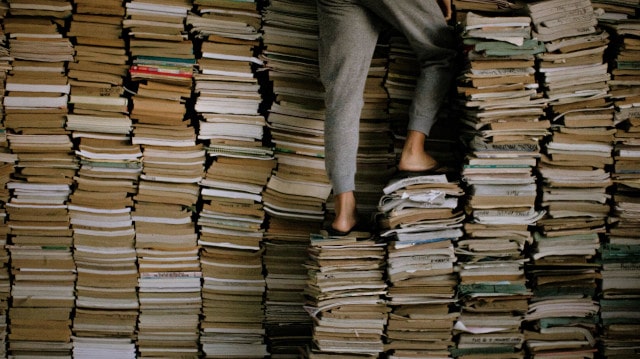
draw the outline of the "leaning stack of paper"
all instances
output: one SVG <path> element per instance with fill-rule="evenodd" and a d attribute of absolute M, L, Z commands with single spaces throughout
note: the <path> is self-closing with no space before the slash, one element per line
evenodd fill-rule
<path fill-rule="evenodd" d="M 447 175 L 441 174 L 391 180 L 384 189 L 384 193 L 379 202 L 379 214 L 385 226 L 381 235 L 388 242 L 387 277 L 389 282 L 388 303 L 392 309 L 385 333 L 385 352 L 396 358 L 410 357 L 410 353 L 419 353 L 425 356 L 449 357 L 449 347 L 454 345 L 452 331 L 458 313 L 451 308 L 456 301 L 457 276 L 454 272 L 455 261 L 454 244 L 463 234 L 462 229 L 463 214 L 459 209 L 459 198 L 463 193 L 457 182 L 448 180 Z M 413 216 L 403 216 L 409 213 Z"/>

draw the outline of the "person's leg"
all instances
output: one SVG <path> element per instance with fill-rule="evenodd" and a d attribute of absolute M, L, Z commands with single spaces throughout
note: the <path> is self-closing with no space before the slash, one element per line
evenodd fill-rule
<path fill-rule="evenodd" d="M 417 81 L 414 98 L 410 108 L 407 138 L 403 150 L 398 168 L 402 170 L 416 171 L 430 169 L 437 165 L 435 160 L 424 151 L 424 141 L 435 121 L 437 113 L 450 87 L 453 73 L 452 65 L 455 54 L 455 40 L 453 31 L 448 25 L 440 7 L 436 0 L 362 0 L 369 8 L 404 34 L 416 54 L 421 66 L 421 71 Z"/>
<path fill-rule="evenodd" d="M 325 89 L 325 166 L 333 188 L 336 216 L 332 224 L 333 229 L 347 232 L 357 223 L 356 206 L 354 194 L 360 115 L 364 103 L 363 94 L 366 79 L 379 32 L 375 15 L 360 5 L 359 0 L 318 0 L 319 42 L 319 57 L 320 77 Z"/>

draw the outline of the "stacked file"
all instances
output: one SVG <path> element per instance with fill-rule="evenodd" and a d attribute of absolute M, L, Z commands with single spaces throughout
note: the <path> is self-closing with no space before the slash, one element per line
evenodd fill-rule
<path fill-rule="evenodd" d="M 238 248 L 230 244 L 221 243 L 217 245 L 204 245 L 200 255 L 204 279 L 203 289 L 203 317 L 201 325 L 201 339 L 202 347 L 206 357 L 215 358 L 230 357 L 261 358 L 269 354 L 265 342 L 263 296 L 265 289 L 265 282 L 262 272 L 262 252 L 254 247 L 250 250 L 247 246 Z"/>
<path fill-rule="evenodd" d="M 524 249 L 531 236 L 525 225 L 506 224 L 497 229 L 472 223 L 465 226 L 466 237 L 458 241 L 456 252 L 460 281 L 458 287 L 458 294 L 462 311 L 454 328 L 454 333 L 457 337 L 457 345 L 453 352 L 454 356 L 475 355 L 486 353 L 506 358 L 524 358 L 523 344 L 525 339 L 520 328 L 531 292 L 527 287 L 524 265 L 527 261 Z"/>
<path fill-rule="evenodd" d="M 540 156 L 540 142 L 549 132 L 550 123 L 543 118 L 545 102 L 541 97 L 535 77 L 535 55 L 545 50 L 542 43 L 531 34 L 531 18 L 509 12 L 501 14 L 481 15 L 467 11 L 463 22 L 462 41 L 469 49 L 465 54 L 465 67 L 458 81 L 459 104 L 463 115 L 463 138 L 468 148 L 461 175 L 467 186 L 468 201 L 466 205 L 470 218 L 464 225 L 465 237 L 457 242 L 456 251 L 460 281 L 458 289 L 462 310 L 454 331 L 457 336 L 456 355 L 477 355 L 484 352 L 511 358 L 524 357 L 524 338 L 520 326 L 531 294 L 526 285 L 524 264 L 526 263 L 525 247 L 532 239 L 529 227 L 545 213 L 537 207 L 537 189 L 534 169 Z"/>
<path fill-rule="evenodd" d="M 266 287 L 262 273 L 261 246 L 265 216 L 261 194 L 276 163 L 271 149 L 263 146 L 266 121 L 261 113 L 262 97 L 256 72 L 263 64 L 258 58 L 261 18 L 255 1 L 197 1 L 193 2 L 197 10 L 187 16 L 187 23 L 198 41 L 197 65 L 198 71 L 194 77 L 194 89 L 196 93 L 195 110 L 199 117 L 198 139 L 204 142 L 211 159 L 205 176 L 200 182 L 203 204 L 198 217 L 200 232 L 199 243 L 202 247 L 201 263 L 203 272 L 203 319 L 201 323 L 201 342 L 206 357 L 219 357 L 223 355 L 260 358 L 268 354 L 265 341 L 263 295 Z"/>
<path fill-rule="evenodd" d="M 139 147 L 130 142 L 131 121 L 128 115 L 128 100 L 123 97 L 123 83 L 129 67 L 121 25 L 125 7 L 120 3 L 106 2 L 97 7 L 86 1 L 78 1 L 67 35 L 74 41 L 76 51 L 75 62 L 68 64 L 71 89 L 70 112 L 67 116 L 66 127 L 77 141 L 76 155 L 81 165 L 75 180 L 75 186 L 68 205 L 74 236 L 74 257 L 79 272 L 76 287 L 76 310 L 73 323 L 74 357 L 88 357 L 92 349 L 104 347 L 105 341 L 124 357 L 135 356 L 134 338 L 138 312 L 137 286 L 138 274 L 134 244 L 135 233 L 131 213 L 133 205 L 132 194 L 136 192 L 141 166 L 140 158 L 142 154 Z"/>
<path fill-rule="evenodd" d="M 539 141 L 548 133 L 549 121 L 541 118 L 544 113 L 544 102 L 540 98 L 535 80 L 534 55 L 543 50 L 542 44 L 531 36 L 530 18 L 525 16 L 481 16 L 469 11 L 466 16 L 462 34 L 463 42 L 470 48 L 465 57 L 466 67 L 458 81 L 459 104 L 462 111 L 463 138 L 468 148 L 462 174 L 464 180 L 469 186 L 469 206 L 474 222 L 490 226 L 498 224 L 525 225 L 531 223 L 542 214 L 535 208 L 536 192 L 535 177 L 533 172 L 539 153 Z"/>
<path fill-rule="evenodd" d="M 459 198 L 464 194 L 456 181 L 449 181 L 445 174 L 401 179 L 392 179 L 384 189 L 378 206 L 382 222 L 393 221 L 397 223 L 393 226 L 383 225 L 384 229 L 380 236 L 388 238 L 387 253 L 388 305 L 392 308 L 385 334 L 385 350 L 391 358 L 409 358 L 413 355 L 441 357 L 449 357 L 449 348 L 454 346 L 452 331 L 458 314 L 452 309 L 455 303 L 457 280 L 454 270 L 456 259 L 454 252 L 454 242 L 463 235 L 462 228 L 464 215 L 459 209 Z M 394 220 L 406 216 L 401 222 Z"/>
<path fill-rule="evenodd" d="M 14 278 L 11 289 L 12 305 L 9 311 L 9 353 L 14 356 L 29 355 L 71 355 L 71 334 L 70 321 L 74 303 L 75 266 L 71 251 L 72 239 L 69 215 L 66 207 L 77 165 L 73 152 L 73 145 L 64 125 L 70 87 L 65 72 L 66 63 L 73 60 L 73 46 L 57 24 L 48 17 L 69 15 L 71 7 L 70 2 L 58 2 L 62 7 L 51 11 L 36 9 L 39 5 L 35 3 L 15 4 L 4 22 L 4 28 L 9 40 L 9 48 L 14 61 L 5 85 L 6 94 L 3 99 L 9 149 L 18 157 L 15 176 L 6 184 L 12 195 L 6 205 L 10 232 L 11 265 Z"/>
<path fill-rule="evenodd" d="M 200 116 L 198 139 L 218 145 L 241 146 L 253 147 L 259 144 L 263 137 L 265 122 L 264 117 L 258 114 L 262 101 L 258 80 L 255 74 L 256 68 L 263 63 L 256 57 L 259 43 L 260 14 L 257 9 L 257 5 L 254 1 L 228 2 L 218 3 L 206 1 L 196 1 L 197 12 L 188 15 L 187 20 L 190 30 L 196 37 L 200 46 L 199 57 L 197 61 L 198 72 L 194 76 L 194 90 L 197 95 L 195 109 Z"/>
<path fill-rule="evenodd" d="M 313 320 L 304 309 L 304 299 L 303 292 L 306 286 L 307 278 L 307 271 L 304 265 L 307 259 L 307 251 L 309 244 L 309 233 L 317 233 L 321 230 L 319 223 L 311 221 L 307 222 L 297 221 L 293 227 L 288 220 L 272 217 L 268 221 L 267 231 L 264 236 L 264 251 L 263 258 L 265 274 L 265 279 L 267 287 L 265 297 L 265 323 L 271 358 L 296 358 L 303 349 L 311 344 Z"/>
<path fill-rule="evenodd" d="M 630 356 L 634 347 L 638 346 L 637 331 L 639 327 L 638 306 L 639 295 L 638 270 L 635 259 L 640 248 L 636 234 L 640 228 L 638 220 L 638 188 L 637 183 L 640 170 L 640 144 L 637 97 L 640 84 L 637 80 L 637 55 L 639 48 L 640 25 L 635 14 L 635 8 L 622 2 L 611 4 L 594 3 L 594 7 L 605 10 L 605 13 L 599 16 L 599 23 L 612 34 L 612 58 L 608 59 L 612 65 L 610 87 L 615 109 L 614 120 L 617 128 L 613 153 L 614 165 L 612 176 L 614 185 L 612 198 L 613 210 L 610 217 L 612 224 L 608 229 L 607 241 L 601 244 L 600 255 L 602 262 L 602 288 L 600 303 L 602 354 L 611 358 L 621 358 Z M 611 14 L 619 14 L 614 17 L 606 17 Z"/>
<path fill-rule="evenodd" d="M 563 354 L 590 357 L 596 351 L 595 340 L 598 322 L 598 303 L 595 299 L 600 265 L 594 261 L 600 242 L 600 235 L 604 233 L 600 219 L 588 220 L 581 226 L 573 226 L 559 219 L 539 221 L 539 231 L 534 234 L 534 241 L 531 247 L 531 260 L 527 267 L 527 272 L 533 294 L 530 303 L 530 307 L 525 317 L 527 322 L 525 334 L 527 347 L 534 357 Z M 557 333 L 565 333 L 565 336 Z"/>
<path fill-rule="evenodd" d="M 311 220 L 320 221 L 324 220 L 324 205 L 331 191 L 324 166 L 324 109 L 323 90 L 318 80 L 317 40 L 318 32 L 316 3 L 308 0 L 302 1 L 279 0 L 272 1 L 265 8 L 263 15 L 263 41 L 264 49 L 260 57 L 264 62 L 270 86 L 269 96 L 274 100 L 265 105 L 268 110 L 267 120 L 278 161 L 277 170 L 270 179 L 264 194 L 265 211 L 272 216 L 294 220 L 306 221 Z"/>
<path fill-rule="evenodd" d="M 638 182 L 640 175 L 640 124 L 638 113 L 638 92 L 640 84 L 637 80 L 640 25 L 635 13 L 627 10 L 636 10 L 631 5 L 616 1 L 612 4 L 597 4 L 593 6 L 607 11 L 599 17 L 599 23 L 612 33 L 612 58 L 608 59 L 612 66 L 611 95 L 616 109 L 614 117 L 616 125 L 615 142 L 613 153 L 614 163 L 612 177 L 614 185 L 612 195 L 613 210 L 609 217 L 612 224 L 608 228 L 607 242 L 602 243 L 600 256 L 602 263 L 602 291 L 600 299 L 602 334 L 602 354 L 611 358 L 620 358 L 632 356 L 632 349 L 638 345 L 637 332 L 640 323 L 638 307 L 640 284 L 637 279 L 639 274 L 636 257 L 640 246 L 637 235 L 640 225 L 639 221 Z M 614 18 L 602 17 L 612 13 L 619 15 Z"/>
<path fill-rule="evenodd" d="M 569 2 L 549 1 L 528 4 L 527 10 L 532 18 L 535 33 L 545 44 L 546 52 L 538 55 L 538 69 L 554 129 L 544 148 L 544 156 L 539 168 L 544 180 L 542 202 L 550 217 L 578 221 L 582 218 L 601 218 L 607 215 L 609 208 L 607 201 L 606 188 L 611 185 L 609 172 L 605 166 L 612 163 L 611 153 L 613 145 L 613 107 L 608 98 L 609 87 L 607 82 L 610 78 L 603 56 L 609 42 L 609 34 L 597 27 L 597 19 L 591 3 L 587 1 L 574 0 Z"/>
<path fill-rule="evenodd" d="M 640 324 L 639 306 L 640 302 L 640 289 L 638 257 L 640 249 L 635 238 L 625 240 L 625 238 L 611 235 L 609 239 L 609 243 L 603 244 L 600 255 L 602 262 L 602 291 L 599 300 L 602 331 L 600 336 L 601 344 L 601 353 L 610 358 L 618 358 L 633 357 L 634 349 L 638 344 L 637 332 Z"/>
<path fill-rule="evenodd" d="M 525 330 L 526 345 L 530 358 L 546 358 L 560 355 L 564 357 L 581 358 L 593 358 L 597 353 L 595 334 L 596 324 L 598 320 L 599 303 L 589 298 L 582 298 L 557 296 L 543 299 L 534 298 L 524 319 L 536 329 L 530 330 Z"/>
<path fill-rule="evenodd" d="M 601 235 L 604 231 L 605 218 L 610 211 L 608 188 L 611 184 L 609 166 L 612 162 L 614 109 L 609 98 L 609 74 L 603 57 L 609 43 L 609 34 L 598 27 L 596 15 L 590 1 L 546 1 L 527 4 L 527 12 L 533 20 L 534 35 L 544 42 L 546 51 L 538 55 L 537 71 L 549 106 L 548 114 L 553 126 L 552 134 L 546 141 L 538 168 L 542 179 L 541 205 L 547 212 L 547 216 L 539 221 L 531 252 L 531 265 L 527 268 L 533 293 L 530 310 L 526 317 L 529 327 L 526 346 L 535 356 L 550 355 L 561 352 L 576 355 L 590 355 L 595 349 L 593 340 L 598 308 L 594 298 L 598 266 L 594 261 Z M 563 338 L 550 333 L 581 326 L 579 337 L 568 343 L 561 342 Z M 557 301 L 571 308 L 585 306 L 586 311 L 546 312 Z"/>
<path fill-rule="evenodd" d="M 205 152 L 202 145 L 197 145 L 193 119 L 189 118 L 187 100 L 191 98 L 192 75 L 195 62 L 193 47 L 185 27 L 185 20 L 192 7 L 191 1 L 174 0 L 168 1 L 134 0 L 125 4 L 126 10 L 123 26 L 128 34 L 132 62 L 129 72 L 135 94 L 132 99 L 133 144 L 141 145 L 143 166 L 135 201 L 133 216 L 136 232 L 136 250 L 139 266 L 139 294 L 140 308 L 137 343 L 140 356 L 171 355 L 197 356 L 200 349 L 198 343 L 198 327 L 201 310 L 201 276 L 195 225 L 192 220 L 192 214 L 199 197 L 199 182 L 204 176 Z"/>
<path fill-rule="evenodd" d="M 267 336 L 273 357 L 287 358 L 296 355 L 311 343 L 311 317 L 301 311 L 304 303 L 303 291 L 306 285 L 307 273 L 302 265 L 307 257 L 306 252 L 310 233 L 318 233 L 325 218 L 326 203 L 332 188 L 327 180 L 324 164 L 324 90 L 319 81 L 317 5 L 314 1 L 275 0 L 264 4 L 262 15 L 263 47 L 259 58 L 264 61 L 264 70 L 261 74 L 266 81 L 263 86 L 265 98 L 271 100 L 265 103 L 270 140 L 279 164 L 262 194 L 268 223 L 265 235 L 265 264 L 267 288 L 265 303 Z M 291 259 L 292 253 L 299 253 L 304 247 L 305 255 Z M 287 261 L 292 265 L 282 265 L 280 261 Z"/>
<path fill-rule="evenodd" d="M 0 312 L 0 355 L 6 356 L 7 340 L 7 312 L 9 305 L 9 300 L 11 289 L 9 254 L 6 248 L 9 230 L 5 207 L 10 198 L 10 194 L 7 188 L 7 184 L 15 170 L 15 164 L 17 160 L 17 156 L 11 153 L 8 145 L 4 121 L 4 108 L 0 113 L 2 121 L 0 123 L 0 171 L 1 175 L 0 184 L 0 215 L 2 219 L 0 223 L 0 240 L 2 243 L 2 250 L 0 250 L 0 255 L 3 259 L 3 265 L 0 271 Z M 0 37 L 1 41 L 0 52 L 0 67 L 2 70 L 0 73 L 0 82 L 3 89 L 8 72 L 11 68 L 11 60 L 4 30 L 0 30 L 1 32 Z M 6 12 L 7 4 L 1 2 L 0 7 L 0 13 L 3 19 Z M 4 95 L 4 91 L 0 98 L 1 100 Z"/>
<path fill-rule="evenodd" d="M 368 238 L 358 240 L 355 236 L 349 237 L 329 237 L 312 233 L 307 262 L 308 280 L 304 293 L 306 298 L 305 308 L 314 320 L 313 333 L 313 343 L 306 352 L 308 358 L 321 358 L 327 355 L 337 355 L 341 358 L 376 358 L 384 349 L 382 338 L 387 321 L 389 309 L 383 298 L 387 291 L 387 285 L 383 279 L 385 263 L 385 244 Z"/>
<path fill-rule="evenodd" d="M 262 300 L 265 289 L 265 281 L 262 271 L 262 241 L 265 217 L 261 194 L 276 163 L 274 159 L 247 156 L 239 157 L 219 153 L 212 154 L 213 158 L 204 178 L 200 183 L 203 203 L 198 218 L 198 224 L 200 228 L 201 262 L 204 280 L 203 285 L 203 320 L 201 326 L 201 340 L 206 357 L 215 357 L 223 353 L 260 358 L 267 354 L 263 328 L 264 308 Z"/>

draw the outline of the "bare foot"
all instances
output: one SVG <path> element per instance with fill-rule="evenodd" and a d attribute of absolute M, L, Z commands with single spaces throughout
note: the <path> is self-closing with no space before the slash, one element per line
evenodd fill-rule
<path fill-rule="evenodd" d="M 339 231 L 346 232 L 350 231 L 355 226 L 357 222 L 356 200 L 353 191 L 337 194 L 335 197 L 335 209 L 336 215 L 332 224 L 332 228 Z"/>
<path fill-rule="evenodd" d="M 399 170 L 408 171 L 419 171 L 428 170 L 438 166 L 437 161 L 425 151 L 424 146 L 426 135 L 420 132 L 409 130 L 407 136 L 407 138 L 405 142 L 398 167 Z"/>

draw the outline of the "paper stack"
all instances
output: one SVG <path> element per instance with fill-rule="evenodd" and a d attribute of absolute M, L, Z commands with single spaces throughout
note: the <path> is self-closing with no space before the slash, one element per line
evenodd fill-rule
<path fill-rule="evenodd" d="M 605 219 L 610 210 L 608 188 L 611 184 L 609 166 L 612 162 L 614 127 L 614 109 L 609 98 L 608 66 L 604 61 L 604 54 L 610 41 L 609 34 L 597 26 L 596 15 L 590 1 L 546 1 L 529 3 L 526 10 L 533 20 L 534 35 L 544 42 L 546 51 L 538 55 L 537 71 L 549 106 L 548 115 L 552 123 L 552 134 L 546 141 L 538 168 L 542 178 L 541 206 L 547 211 L 547 216 L 539 221 L 531 252 L 531 264 L 527 268 L 533 293 L 530 310 L 527 314 L 527 347 L 534 357 L 562 353 L 566 355 L 590 355 L 595 351 L 594 342 L 591 338 L 595 335 L 598 307 L 594 299 L 598 267 L 595 256 L 604 229 Z M 563 342 L 563 336 L 553 336 L 553 331 L 565 331 L 581 328 L 568 343 Z M 566 312 L 552 312 L 556 302 L 565 304 Z"/>
<path fill-rule="evenodd" d="M 263 258 L 267 288 L 265 299 L 265 326 L 272 358 L 289 358 L 298 357 L 299 353 L 311 344 L 313 319 L 303 308 L 304 302 L 303 292 L 307 282 L 307 271 L 304 266 L 308 256 L 307 251 L 309 244 L 309 233 L 319 233 L 321 223 L 312 221 L 296 221 L 294 226 L 286 219 L 270 217 L 264 237 L 264 251 Z"/>
<path fill-rule="evenodd" d="M 78 143 L 76 154 L 81 166 L 74 180 L 76 184 L 68 205 L 74 236 L 74 257 L 78 271 L 76 308 L 73 324 L 74 357 L 88 357 L 97 348 L 103 348 L 105 344 L 111 345 L 115 353 L 123 357 L 135 357 L 135 330 L 138 312 L 136 252 L 134 246 L 135 233 L 131 215 L 133 205 L 132 196 L 136 191 L 138 178 L 141 170 L 141 152 L 139 146 L 130 144 L 131 121 L 128 115 L 128 101 L 124 96 L 123 83 L 127 73 L 128 61 L 121 25 L 125 10 L 121 3 L 108 2 L 95 6 L 86 1 L 78 1 L 67 34 L 75 44 L 76 54 L 74 62 L 69 64 L 69 74 L 71 84 L 70 113 L 67 117 L 66 126 Z"/>
<path fill-rule="evenodd" d="M 638 200 L 640 172 L 640 123 L 638 113 L 638 92 L 640 84 L 637 80 L 640 26 L 633 5 L 619 0 L 608 4 L 594 1 L 594 8 L 606 11 L 598 16 L 599 23 L 612 34 L 611 55 L 609 62 L 612 66 L 611 93 L 616 110 L 614 117 L 617 130 L 615 134 L 614 156 L 612 204 L 613 208 L 609 218 L 611 224 L 608 228 L 608 234 L 600 249 L 600 257 L 602 261 L 602 292 L 600 297 L 602 334 L 602 354 L 611 358 L 621 358 L 631 356 L 633 348 L 638 345 L 637 332 L 640 327 L 638 306 L 640 298 L 639 268 L 635 259 L 640 248 L 637 235 L 640 229 Z"/>
<path fill-rule="evenodd" d="M 262 273 L 262 244 L 265 216 L 261 193 L 276 164 L 276 159 L 226 153 L 211 153 L 213 160 L 200 184 L 202 188 L 202 208 L 198 217 L 198 224 L 200 228 L 201 262 L 204 280 L 203 285 L 203 318 L 201 326 L 201 340 L 206 357 L 217 357 L 223 353 L 248 358 L 260 358 L 268 354 L 265 342 L 263 295 L 265 291 L 265 279 Z"/>
<path fill-rule="evenodd" d="M 186 16 L 192 7 L 191 1 L 175 0 L 166 1 L 134 0 L 125 4 L 126 10 L 123 26 L 128 33 L 132 64 L 129 70 L 134 94 L 131 116 L 133 123 L 132 144 L 141 145 L 143 167 L 135 200 L 133 216 L 136 232 L 136 250 L 140 271 L 139 286 L 140 313 L 138 324 L 138 350 L 142 356 L 173 355 L 197 356 L 200 351 L 198 343 L 198 327 L 201 310 L 201 276 L 195 225 L 191 219 L 200 194 L 198 183 L 204 176 L 205 152 L 202 145 L 197 144 L 193 120 L 189 117 L 187 100 L 191 98 L 192 75 L 195 62 L 193 47 L 185 27 Z"/>
<path fill-rule="evenodd" d="M 544 119 L 545 100 L 541 98 L 535 76 L 535 55 L 545 50 L 542 43 L 531 35 L 531 18 L 510 12 L 500 14 L 482 15 L 467 11 L 463 23 L 462 40 L 469 50 L 464 52 L 466 65 L 458 81 L 459 104 L 463 114 L 463 139 L 468 148 L 462 171 L 462 178 L 467 185 L 468 202 L 465 207 L 471 218 L 464 224 L 465 237 L 457 242 L 456 251 L 460 278 L 459 293 L 462 310 L 454 331 L 457 335 L 456 355 L 480 355 L 486 353 L 507 358 L 520 358 L 524 356 L 523 345 L 524 339 L 520 326 L 531 293 L 527 287 L 524 266 L 526 262 L 525 247 L 532 239 L 529 227 L 545 214 L 537 206 L 537 189 L 534 169 L 540 156 L 540 142 L 549 132 L 550 122 Z"/>
<path fill-rule="evenodd" d="M 9 49 L 14 60 L 5 86 L 6 94 L 3 100 L 9 148 L 18 157 L 15 176 L 6 184 L 12 195 L 6 206 L 10 233 L 11 266 L 14 277 L 11 289 L 12 303 L 9 313 L 9 354 L 18 357 L 25 355 L 48 355 L 71 356 L 71 315 L 74 305 L 75 266 L 71 251 L 72 239 L 68 212 L 66 207 L 77 165 L 73 152 L 73 145 L 64 125 L 70 87 L 65 72 L 65 64 L 73 60 L 73 47 L 68 38 L 64 37 L 62 28 L 49 17 L 64 18 L 70 14 L 71 2 L 60 1 L 50 10 L 43 9 L 38 2 L 11 3 L 9 14 L 4 20 L 4 29 L 9 38 Z"/>
<path fill-rule="evenodd" d="M 603 56 L 609 42 L 609 34 L 596 26 L 598 22 L 590 1 L 573 0 L 569 1 L 545 1 L 527 4 L 527 10 L 533 20 L 534 34 L 545 43 L 546 52 L 538 55 L 538 67 L 545 96 L 548 101 L 553 130 L 552 135 L 545 144 L 544 153 L 539 169 L 544 180 L 542 206 L 547 209 L 549 217 L 564 218 L 566 222 L 580 221 L 584 218 L 601 218 L 607 215 L 609 208 L 607 201 L 606 188 L 611 185 L 610 174 L 605 166 L 612 164 L 613 128 L 613 107 L 608 98 L 609 87 L 607 82 L 610 78 Z"/>
<path fill-rule="evenodd" d="M 474 223 L 492 226 L 504 224 L 522 227 L 534 222 L 541 214 L 535 207 L 536 187 L 533 172 L 539 153 L 539 141 L 548 133 L 549 121 L 542 119 L 545 104 L 537 91 L 533 57 L 543 50 L 542 44 L 531 36 L 530 18 L 525 16 L 482 16 L 469 12 L 466 17 L 462 34 L 463 42 L 470 48 L 465 57 L 467 66 L 460 76 L 458 83 L 459 103 L 462 110 L 463 138 L 468 148 L 462 175 L 469 188 L 469 207 Z"/>
<path fill-rule="evenodd" d="M 603 331 L 601 335 L 603 355 L 613 358 L 620 358 L 631 355 L 631 350 L 638 345 L 637 334 L 639 320 L 636 311 L 639 297 L 638 267 L 636 258 L 639 246 L 637 233 L 640 228 L 638 198 L 640 171 L 640 140 L 638 113 L 638 91 L 640 84 L 637 80 L 638 70 L 638 61 L 640 26 L 636 13 L 637 5 L 624 1 L 614 1 L 607 3 L 594 0 L 593 5 L 598 13 L 598 23 L 611 34 L 610 55 L 608 59 L 612 80 L 608 82 L 611 87 L 610 93 L 615 107 L 614 121 L 616 125 L 615 142 L 613 152 L 614 163 L 612 177 L 614 185 L 612 189 L 612 211 L 609 217 L 611 224 L 607 229 L 607 236 L 600 249 L 600 257 L 602 261 L 602 291 L 600 299 L 600 314 Z"/>
<path fill-rule="evenodd" d="M 357 232 L 348 237 L 332 237 L 319 234 L 312 234 L 307 263 L 308 281 L 304 292 L 306 299 L 305 308 L 314 320 L 313 335 L 313 343 L 306 352 L 307 358 L 323 358 L 327 355 L 337 355 L 341 358 L 376 358 L 384 349 L 382 338 L 387 323 L 389 308 L 383 299 L 388 287 L 383 278 L 385 265 L 385 244 L 370 238 L 357 240 Z"/>
<path fill-rule="evenodd" d="M 263 195 L 266 213 L 276 217 L 305 221 L 311 220 L 320 221 L 324 219 L 324 205 L 331 191 L 324 167 L 324 110 L 323 89 L 318 80 L 317 47 L 317 11 L 315 2 L 307 0 L 302 1 L 279 0 L 270 2 L 263 12 L 263 43 L 265 47 L 260 58 L 264 61 L 271 89 L 270 94 L 273 100 L 268 106 L 268 114 L 267 119 L 278 162 L 277 170 L 270 179 Z"/>
<path fill-rule="evenodd" d="M 387 252 L 388 305 L 392 308 L 385 334 L 385 351 L 391 358 L 432 357 L 449 357 L 449 348 L 454 345 L 452 334 L 454 323 L 458 315 L 454 308 L 458 280 L 454 270 L 456 259 L 454 252 L 454 242 L 463 235 L 462 226 L 464 215 L 459 209 L 459 199 L 464 193 L 455 181 L 450 182 L 446 174 L 408 178 L 392 178 L 384 189 L 378 205 L 383 229 L 381 236 L 388 239 Z M 393 226 L 385 224 L 392 221 L 397 224 Z"/>
<path fill-rule="evenodd" d="M 10 193 L 6 186 L 15 170 L 15 164 L 17 160 L 17 156 L 11 153 L 7 139 L 4 121 L 4 109 L 2 109 L 1 115 L 2 121 L 0 127 L 0 171 L 1 175 L 0 204 L 0 215 L 2 219 L 0 223 L 0 239 L 3 248 L 0 251 L 0 255 L 3 259 L 3 265 L 0 271 L 0 313 L 0 355 L 6 356 L 7 340 L 7 318 L 11 288 L 9 256 L 6 246 L 8 239 L 9 228 L 7 224 L 7 219 L 5 207 L 10 198 Z M 0 67 L 2 70 L 0 73 L 0 80 L 3 89 L 8 72 L 11 68 L 11 59 L 7 45 L 7 38 L 3 29 L 0 35 L 1 42 L 0 51 Z M 0 3 L 0 14 L 4 19 L 8 7 L 7 3 Z M 4 97 L 4 92 L 0 98 Z"/>

